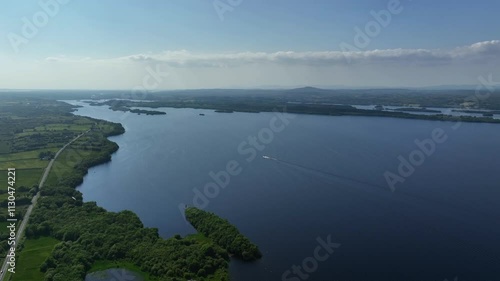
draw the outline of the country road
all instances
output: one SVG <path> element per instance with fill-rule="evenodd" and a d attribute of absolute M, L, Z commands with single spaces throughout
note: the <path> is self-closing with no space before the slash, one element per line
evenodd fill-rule
<path fill-rule="evenodd" d="M 55 161 L 58 157 L 64 150 L 66 148 L 72 143 L 90 131 L 89 130 L 79 135 L 65 145 L 56 153 L 54 157 L 49 163 L 45 169 L 44 173 L 40 181 L 39 186 L 39 192 L 32 198 L 32 204 L 28 208 L 24 217 L 20 225 L 16 225 L 16 236 L 15 245 L 17 249 L 17 245 L 18 246 L 25 229 L 28 221 L 33 209 L 36 205 L 38 199 L 40 195 L 40 191 L 48 176 Z M 0 281 L 4 280 L 7 270 L 7 261 L 8 263 L 7 256 L 2 264 L 0 276 Z M 18 254 L 16 251 L 16 263 L 18 258 Z"/>

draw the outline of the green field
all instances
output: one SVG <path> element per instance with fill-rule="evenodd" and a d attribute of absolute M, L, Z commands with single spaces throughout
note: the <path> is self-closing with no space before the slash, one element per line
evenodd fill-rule
<path fill-rule="evenodd" d="M 29 188 L 36 184 L 39 184 L 39 182 L 43 173 L 44 168 L 34 168 L 32 169 L 16 169 L 16 180 L 15 187 L 25 186 Z M 7 170 L 0 170 L 0 190 L 7 190 Z"/>
<path fill-rule="evenodd" d="M 34 158 L 30 159 L 15 160 L 0 162 L 0 170 L 6 170 L 9 168 L 16 168 L 16 170 L 26 169 L 37 168 L 45 168 L 48 164 L 49 160 L 41 160 L 37 158 Z"/>
<path fill-rule="evenodd" d="M 79 150 L 73 148 L 73 145 L 71 145 L 62 152 L 54 163 L 50 173 L 47 178 L 46 183 L 48 185 L 57 185 L 60 179 L 76 173 L 75 172 L 74 167 L 79 164 L 80 164 L 83 159 L 91 156 L 96 153 L 91 151 Z"/>
<path fill-rule="evenodd" d="M 91 122 L 87 122 L 83 124 L 49 124 L 42 126 L 35 127 L 34 129 L 30 129 L 24 130 L 24 132 L 43 131 L 53 131 L 62 130 L 79 131 L 77 132 L 85 131 L 91 128 Z"/>
<path fill-rule="evenodd" d="M 58 123 L 54 124 L 49 124 L 29 129 L 25 129 L 21 132 L 16 134 L 16 138 L 30 136 L 38 133 L 45 134 L 50 134 L 54 132 L 67 131 L 79 133 L 86 131 L 92 127 L 92 122 L 88 122 L 83 124 L 62 124 Z"/>
<path fill-rule="evenodd" d="M 50 254 L 56 244 L 61 242 L 51 237 L 43 237 L 36 239 L 29 239 L 25 241 L 24 248 L 19 254 L 19 258 L 16 264 L 16 273 L 12 275 L 12 281 L 44 281 L 44 273 L 40 271 L 40 266 Z"/>
<path fill-rule="evenodd" d="M 15 182 L 16 191 L 15 195 L 18 199 L 22 197 L 31 197 L 28 191 L 32 188 L 33 185 L 38 185 L 44 170 L 43 168 L 36 168 L 34 169 L 16 169 L 16 184 Z M 0 190 L 3 193 L 0 193 L 0 202 L 1 202 L 7 199 L 9 195 L 7 192 L 8 187 L 7 180 L 7 170 L 1 170 L 0 173 Z M 22 186 L 28 187 L 27 191 L 21 192 L 18 188 Z M 20 210 L 20 205 L 15 209 Z"/>
<path fill-rule="evenodd" d="M 47 149 L 42 149 L 26 151 L 22 152 L 6 154 L 0 154 L 0 162 L 12 161 L 21 160 L 38 159 L 39 157 L 39 153 L 42 152 L 48 151 L 57 152 L 58 148 L 45 148 Z"/>
<path fill-rule="evenodd" d="M 55 152 L 77 135 L 89 129 L 97 122 L 93 119 L 73 116 L 67 114 L 71 106 L 54 101 L 16 99 L 13 101 L 0 98 L 0 202 L 4 211 L 0 213 L 0 218 L 5 218 L 6 212 L 8 181 L 7 168 L 15 168 L 15 196 L 17 201 L 16 214 L 20 219 L 24 215 L 35 192 L 32 187 L 39 184 L 45 168 L 49 163 L 49 159 L 41 160 L 40 153 Z M 0 247 L 0 255 L 4 256 L 7 245 L 6 236 L 2 235 L 0 243 L 6 247 Z M 34 280 L 30 278 L 19 278 L 14 280 Z M 26 243 L 27 248 L 31 247 L 31 243 Z M 1 233 L 5 233 L 2 228 Z M 27 264 L 31 264 L 28 260 Z"/>

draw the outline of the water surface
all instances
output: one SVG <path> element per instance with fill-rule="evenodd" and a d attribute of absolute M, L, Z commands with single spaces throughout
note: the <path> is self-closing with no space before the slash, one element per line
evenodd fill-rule
<path fill-rule="evenodd" d="M 233 261 L 230 267 L 232 279 L 237 281 L 282 280 L 282 274 L 314 254 L 318 238 L 331 240 L 342 245 L 312 272 L 307 274 L 308 280 L 366 281 L 371 280 L 452 280 L 456 275 L 461 280 L 495 280 L 499 278 L 500 234 L 500 171 L 500 125 L 467 123 L 454 130 L 455 123 L 446 122 L 370 117 L 339 117 L 299 115 L 251 160 L 238 152 L 238 145 L 268 126 L 274 113 L 244 113 L 222 114 L 207 110 L 164 108 L 168 115 L 150 116 L 111 111 L 105 108 L 85 105 L 77 114 L 123 123 L 126 134 L 110 138 L 121 147 L 109 163 L 92 168 L 79 188 L 86 201 L 94 201 L 110 211 L 131 210 L 138 214 L 146 226 L 158 228 L 162 237 L 168 238 L 177 233 L 184 235 L 195 232 L 193 228 L 185 222 L 178 206 L 184 204 L 193 205 L 194 189 L 202 191 L 205 185 L 213 181 L 209 173 L 224 170 L 229 161 L 237 161 L 242 169 L 241 174 L 230 178 L 230 183 L 213 198 L 208 198 L 204 208 L 230 220 L 262 250 L 265 258 L 251 265 Z M 413 174 L 391 192 L 384 177 L 386 171 L 397 172 L 400 154 L 405 158 L 416 149 L 415 141 L 430 138 L 434 129 L 443 129 L 447 137 Z M 263 159 L 264 154 L 281 161 Z"/>

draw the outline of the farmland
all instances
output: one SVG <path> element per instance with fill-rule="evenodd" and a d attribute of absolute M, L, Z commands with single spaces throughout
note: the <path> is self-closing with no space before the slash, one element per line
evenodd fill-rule
<path fill-rule="evenodd" d="M 27 209 L 34 195 L 39 191 L 38 186 L 42 175 L 50 160 L 59 149 L 76 136 L 92 128 L 97 131 L 102 130 L 108 135 L 115 127 L 106 122 L 84 117 L 75 116 L 70 113 L 74 108 L 66 103 L 41 99 L 7 98 L 0 98 L 0 207 L 7 208 L 7 169 L 16 168 L 15 192 L 16 204 L 16 218 L 22 220 Z M 39 266 L 51 252 L 55 239 L 46 237 L 35 240 L 29 239 L 24 242 L 24 253 L 30 254 L 21 254 L 20 264 L 22 269 L 14 280 L 43 280 L 43 274 L 39 270 Z M 2 262 L 8 247 L 7 240 L 8 235 L 6 227 L 1 227 L 0 232 L 0 252 Z M 82 147 L 81 156 L 85 156 L 92 151 L 92 143 L 88 143 L 88 138 L 75 145 Z M 72 170 L 64 170 L 66 163 L 62 167 L 59 161 L 56 171 L 66 174 Z M 6 215 L 3 211 L 0 215 L 0 221 L 2 225 L 6 223 Z M 94 135 L 103 138 L 102 133 L 95 132 Z M 23 249 L 22 245 L 18 250 Z"/>

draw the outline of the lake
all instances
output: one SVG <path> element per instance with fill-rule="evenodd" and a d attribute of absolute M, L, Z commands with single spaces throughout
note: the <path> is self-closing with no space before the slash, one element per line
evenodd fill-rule
<path fill-rule="evenodd" d="M 500 125 L 465 123 L 458 127 L 453 122 L 444 122 L 371 117 L 337 117 L 306 115 L 287 115 L 278 117 L 273 113 L 218 113 L 208 110 L 162 108 L 168 115 L 149 116 L 118 112 L 74 101 L 70 103 L 83 105 L 76 114 L 122 123 L 126 130 L 125 134 L 109 138 L 120 146 L 110 162 L 90 169 L 79 189 L 83 194 L 85 201 L 93 201 L 110 211 L 133 210 L 147 227 L 157 227 L 162 238 L 193 233 L 194 229 L 184 220 L 178 207 L 196 204 L 229 220 L 259 246 L 264 255 L 262 260 L 249 264 L 232 261 L 229 268 L 233 281 L 277 280 L 328 280 L 349 281 L 390 280 L 420 281 L 425 280 L 496 280 L 500 278 L 500 206 Z M 215 182 L 213 175 L 223 175 L 229 162 L 238 164 L 240 173 L 229 177 L 229 182 L 224 188 L 204 190 L 205 185 Z M 393 193 L 384 176 L 387 171 L 405 180 L 395 183 Z M 399 174 L 402 159 L 408 160 L 412 174 Z M 415 143 L 415 139 L 433 148 L 427 157 Z M 252 146 L 249 135 L 265 141 Z M 440 131 L 439 144 L 431 139 Z M 323 247 L 328 241 L 336 247 Z M 301 266 L 300 271 L 294 265 Z"/>
<path fill-rule="evenodd" d="M 107 269 L 109 270 L 105 270 L 97 272 L 90 273 L 86 275 L 85 281 L 143 281 L 144 279 L 140 276 L 133 272 L 123 269 Z"/>

